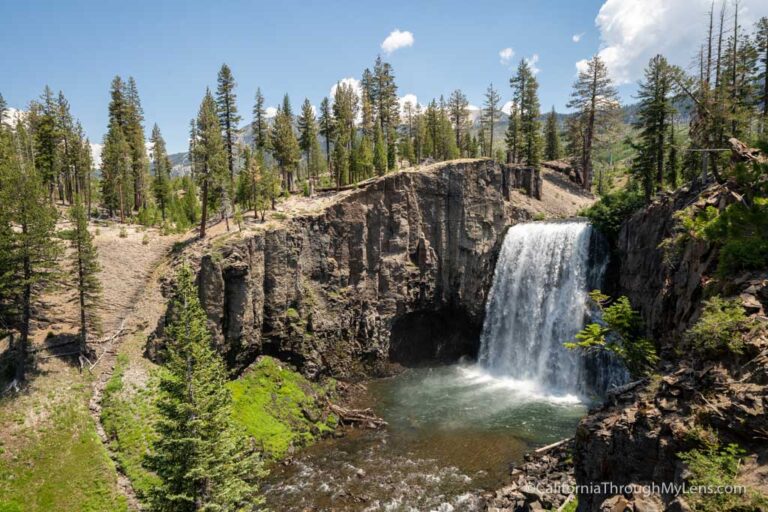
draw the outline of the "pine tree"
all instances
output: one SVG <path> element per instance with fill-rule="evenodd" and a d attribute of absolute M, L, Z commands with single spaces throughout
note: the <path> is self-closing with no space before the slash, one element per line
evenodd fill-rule
<path fill-rule="evenodd" d="M 114 215 L 115 210 L 119 213 L 120 222 L 124 222 L 126 214 L 129 209 L 128 197 L 130 197 L 130 176 L 131 172 L 130 147 L 116 121 L 111 121 L 107 133 L 104 138 L 102 154 L 102 177 L 101 181 L 102 201 L 109 211 L 110 215 Z"/>
<path fill-rule="evenodd" d="M 638 148 L 639 154 L 635 161 L 635 170 L 641 177 L 645 193 L 646 201 L 650 201 L 654 188 L 659 192 L 663 187 L 664 182 L 665 160 L 667 151 L 668 135 L 675 111 L 671 103 L 672 81 L 673 70 L 664 57 L 657 55 L 651 59 L 645 71 L 645 78 L 639 85 L 637 96 L 638 102 L 638 108 L 636 126 L 640 132 L 641 141 Z"/>
<path fill-rule="evenodd" d="M 256 150 L 262 152 L 262 154 L 270 148 L 269 139 L 269 128 L 266 116 L 266 111 L 264 106 L 265 100 L 260 88 L 257 88 L 253 110 L 252 130 L 254 146 Z"/>
<path fill-rule="evenodd" d="M 581 165 L 584 178 L 583 186 L 587 190 L 591 190 L 593 178 L 593 171 L 592 154 L 597 130 L 601 125 L 605 117 L 610 116 L 619 108 L 618 94 L 608 74 L 607 69 L 600 56 L 596 55 L 588 61 L 585 69 L 579 72 L 578 78 L 573 87 L 572 98 L 568 104 L 568 108 L 577 109 L 577 115 L 582 118 L 584 136 L 584 141 L 580 155 Z"/>
<path fill-rule="evenodd" d="M 202 211 L 200 227 L 200 238 L 205 238 L 205 233 L 209 207 L 215 205 L 217 197 L 221 197 L 221 190 L 225 181 L 224 177 L 226 173 L 226 154 L 221 134 L 215 102 L 211 93 L 207 88 L 206 94 L 201 104 L 195 126 L 194 157 L 197 179 L 202 192 Z"/>
<path fill-rule="evenodd" d="M 458 148 L 462 147 L 462 135 L 467 129 L 467 125 L 469 118 L 469 103 L 465 95 L 461 90 L 457 89 L 452 92 L 448 102 L 448 107 L 450 114 L 450 118 L 455 131 L 455 143 Z"/>
<path fill-rule="evenodd" d="M 0 129 L 2 129 L 5 122 L 6 115 L 8 110 L 8 107 L 6 102 L 1 92 L 0 94 Z"/>
<path fill-rule="evenodd" d="M 500 116 L 500 107 L 499 109 L 500 96 L 498 92 L 493 88 L 493 84 L 490 84 L 485 93 L 485 101 L 483 111 L 483 123 L 489 130 L 489 139 L 488 146 L 485 151 L 485 156 L 489 157 L 493 157 L 493 149 L 494 129 L 496 122 Z"/>
<path fill-rule="evenodd" d="M 358 109 L 358 97 L 352 86 L 344 83 L 338 83 L 335 90 L 333 108 L 335 132 L 334 137 L 334 168 L 336 172 L 337 187 L 348 184 L 351 170 L 349 165 L 338 169 L 340 155 L 344 154 L 349 159 L 354 157 L 353 149 L 357 130 L 355 125 Z M 344 145 L 344 152 L 335 149 L 339 145 Z"/>
<path fill-rule="evenodd" d="M 546 135 L 545 156 L 546 160 L 557 160 L 561 158 L 562 154 L 557 118 L 554 106 L 548 115 L 546 121 Z"/>
<path fill-rule="evenodd" d="M 147 155 L 143 122 L 144 118 L 135 80 L 129 76 L 124 95 L 127 103 L 127 123 L 124 134 L 130 148 L 133 196 L 133 208 L 137 211 L 146 206 L 149 186 L 149 179 Z"/>
<path fill-rule="evenodd" d="M 171 163 L 167 153 L 166 145 L 159 128 L 157 124 L 154 124 L 151 137 L 152 151 L 154 166 L 154 173 L 153 190 L 155 199 L 160 208 L 163 221 L 166 221 L 166 210 L 170 201 L 170 179 Z"/>
<path fill-rule="evenodd" d="M 150 494 L 151 510 L 164 512 L 231 511 L 252 508 L 262 502 L 257 495 L 257 479 L 265 475 L 259 457 L 247 444 L 245 435 L 234 424 L 231 415 L 232 399 L 226 384 L 227 371 L 220 356 L 213 351 L 205 313 L 200 303 L 192 272 L 185 263 L 177 277 L 176 293 L 171 306 L 172 320 L 166 330 L 167 349 L 166 362 L 159 375 L 157 406 L 158 418 L 154 427 L 159 436 L 153 443 L 153 452 L 147 459 L 147 464 L 159 477 L 160 483 Z"/>
<path fill-rule="evenodd" d="M 49 192 L 34 164 L 33 143 L 23 122 L 18 122 L 13 132 L 3 129 L 0 168 L 0 254 L 0 261 L 3 265 L 0 274 L 0 292 L 7 297 L 13 297 L 13 306 L 19 313 L 19 342 L 16 347 L 15 381 L 21 382 L 25 380 L 29 351 L 29 336 L 32 304 L 37 294 L 56 277 L 58 260 L 61 250 L 55 234 L 57 215 L 55 207 L 49 201 Z"/>
<path fill-rule="evenodd" d="M 532 70 L 525 58 L 520 62 L 515 75 L 510 80 L 510 84 L 513 90 L 513 103 L 518 111 L 515 121 L 517 125 L 518 139 L 515 155 L 518 160 L 530 166 L 538 166 L 541 157 L 540 108 L 538 96 L 538 83 Z"/>
<path fill-rule="evenodd" d="M 325 141 L 326 164 L 329 170 L 331 169 L 331 152 L 330 147 L 335 131 L 334 120 L 329 100 L 326 96 L 321 102 L 320 108 L 319 129 L 319 133 L 324 137 Z"/>
<path fill-rule="evenodd" d="M 299 147 L 304 152 L 307 168 L 308 178 L 318 178 L 317 173 L 319 170 L 316 166 L 317 162 L 312 162 L 312 151 L 316 148 L 318 131 L 314 110 L 308 98 L 302 105 L 302 109 L 297 121 L 299 132 Z"/>
<path fill-rule="evenodd" d="M 279 166 L 283 179 L 283 185 L 285 190 L 289 192 L 294 190 L 294 177 L 295 171 L 300 159 L 300 148 L 294 130 L 294 119 L 289 97 L 286 93 L 283 99 L 283 104 L 279 107 L 275 117 L 271 136 L 273 155 Z"/>
<path fill-rule="evenodd" d="M 230 69 L 226 64 L 222 64 L 218 74 L 217 83 L 216 102 L 218 111 L 219 121 L 223 135 L 226 151 L 230 182 L 234 183 L 236 156 L 236 139 L 238 128 L 241 118 L 238 114 L 235 89 L 236 83 Z"/>
<path fill-rule="evenodd" d="M 30 115 L 30 127 L 34 140 L 34 162 L 44 184 L 48 188 L 50 201 L 52 202 L 58 176 L 60 162 L 58 153 L 59 133 L 57 122 L 58 106 L 52 90 L 46 85 L 40 100 L 31 104 Z"/>
<path fill-rule="evenodd" d="M 73 226 L 72 230 L 66 234 L 72 249 L 71 258 L 72 270 L 78 295 L 80 326 L 80 350 L 82 354 L 88 354 L 88 328 L 98 324 L 94 309 L 100 297 L 101 291 L 101 286 L 97 276 L 100 269 L 96 247 L 93 244 L 93 237 L 88 230 L 88 218 L 86 209 L 80 196 L 76 195 L 74 199 L 74 203 L 69 210 L 69 219 Z"/>

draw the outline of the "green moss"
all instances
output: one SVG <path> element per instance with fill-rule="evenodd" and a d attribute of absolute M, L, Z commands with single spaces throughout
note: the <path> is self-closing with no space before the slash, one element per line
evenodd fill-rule
<path fill-rule="evenodd" d="M 76 384 L 61 395 L 62 399 L 51 404 L 50 417 L 32 431 L 27 432 L 22 447 L 10 457 L 0 457 L 0 511 L 6 512 L 17 511 L 32 512 L 39 511 L 84 512 L 125 511 L 127 507 L 124 497 L 117 490 L 115 467 L 98 437 L 88 409 L 90 386 Z M 1 405 L 0 416 L 13 404 Z"/>
<path fill-rule="evenodd" d="M 329 392 L 328 388 L 311 383 L 298 373 L 287 368 L 271 357 L 262 357 L 238 379 L 228 384 L 234 400 L 233 414 L 235 418 L 262 447 L 268 457 L 278 458 L 286 454 L 290 447 L 306 445 L 325 432 L 329 432 L 335 429 L 337 419 L 331 415 L 324 417 L 319 400 Z"/>
<path fill-rule="evenodd" d="M 149 452 L 155 433 L 152 426 L 154 421 L 154 407 L 151 399 L 153 386 L 131 393 L 124 393 L 123 377 L 128 358 L 121 354 L 118 359 L 113 375 L 106 385 L 103 397 L 101 418 L 105 431 L 110 439 L 110 447 L 120 467 L 129 478 L 138 496 L 143 499 L 152 487 L 158 483 L 158 478 L 142 465 L 145 454 Z"/>
<path fill-rule="evenodd" d="M 299 320 L 300 316 L 298 312 L 295 308 L 288 308 L 286 312 L 286 316 L 289 320 L 294 321 Z"/>

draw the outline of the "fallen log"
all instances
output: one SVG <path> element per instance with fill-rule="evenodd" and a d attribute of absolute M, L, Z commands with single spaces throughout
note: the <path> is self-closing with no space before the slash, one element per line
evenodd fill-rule
<path fill-rule="evenodd" d="M 565 439 L 564 439 L 546 446 L 534 450 L 534 453 L 543 453 L 560 446 L 572 440 L 574 438 L 570 437 Z"/>
<path fill-rule="evenodd" d="M 375 415 L 370 408 L 362 409 L 349 409 L 329 402 L 328 405 L 330 411 L 337 415 L 341 423 L 360 425 L 367 428 L 376 429 L 386 426 L 387 422 Z"/>
<path fill-rule="evenodd" d="M 607 393 L 607 398 L 609 399 L 617 396 L 634 389 L 642 384 L 646 382 L 646 379 L 639 379 L 639 380 L 628 383 L 621 386 L 611 388 Z"/>

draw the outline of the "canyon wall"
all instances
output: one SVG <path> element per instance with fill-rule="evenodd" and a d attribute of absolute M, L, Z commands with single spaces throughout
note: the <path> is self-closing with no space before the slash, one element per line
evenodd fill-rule
<path fill-rule="evenodd" d="M 529 196 L 541 194 L 541 177 L 527 169 L 499 165 L 489 160 L 465 160 L 433 165 L 423 170 L 401 172 L 379 178 L 352 192 L 341 194 L 315 214 L 305 214 L 244 234 L 241 240 L 229 240 L 205 252 L 200 261 L 199 281 L 201 299 L 217 344 L 233 368 L 244 368 L 259 352 L 277 355 L 301 368 L 308 376 L 323 373 L 346 377 L 383 372 L 387 362 L 416 363 L 421 360 L 450 360 L 476 351 L 486 298 L 492 279 L 496 257 L 507 226 L 540 214 L 547 203 Z M 556 199 L 560 212 L 568 192 Z"/>

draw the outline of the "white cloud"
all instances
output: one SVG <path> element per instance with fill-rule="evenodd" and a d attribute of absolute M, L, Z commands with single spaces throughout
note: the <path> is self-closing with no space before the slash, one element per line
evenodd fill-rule
<path fill-rule="evenodd" d="M 277 112 L 277 108 L 273 106 L 270 106 L 265 109 L 265 112 L 266 118 L 272 118 L 276 116 Z"/>
<path fill-rule="evenodd" d="M 572 41 L 575 43 L 579 43 L 581 39 L 584 35 L 584 33 L 577 33 L 579 34 L 574 34 L 572 37 Z"/>
<path fill-rule="evenodd" d="M 500 63 L 505 66 L 510 64 L 511 61 L 515 54 L 514 50 L 510 46 L 499 51 Z"/>
<path fill-rule="evenodd" d="M 588 63 L 588 59 L 583 59 L 578 61 L 577 61 L 575 65 L 577 72 L 578 73 L 582 73 L 587 71 Z"/>
<path fill-rule="evenodd" d="M 504 114 L 509 115 L 510 115 L 511 110 L 514 103 L 510 100 L 505 103 L 504 104 L 501 108 L 501 110 Z"/>
<path fill-rule="evenodd" d="M 94 143 L 90 143 L 90 147 L 93 165 L 94 168 L 101 168 L 101 159 L 103 147 L 103 144 Z"/>
<path fill-rule="evenodd" d="M 414 35 L 409 31 L 401 31 L 396 29 L 390 33 L 381 44 L 381 48 L 385 53 L 389 54 L 401 48 L 414 46 Z"/>
<path fill-rule="evenodd" d="M 400 109 L 401 114 L 404 113 L 404 108 L 406 103 L 410 103 L 415 108 L 418 104 L 418 97 L 414 94 L 410 93 L 398 98 Z"/>
<path fill-rule="evenodd" d="M 705 37 L 711 0 L 672 1 L 668 0 L 605 0 L 594 22 L 600 31 L 601 47 L 599 54 L 605 62 L 611 76 L 618 84 L 630 83 L 640 78 L 644 68 L 654 55 L 661 53 L 672 63 L 687 67 Z M 743 27 L 751 27 L 759 16 L 766 13 L 765 0 L 740 0 L 739 19 Z M 732 3 L 728 2 L 726 16 L 732 19 Z M 577 70 L 581 64 L 577 63 Z"/>
<path fill-rule="evenodd" d="M 531 71 L 534 75 L 539 73 L 541 70 L 537 65 L 539 61 L 539 56 L 536 52 L 530 58 L 526 57 L 525 60 L 531 69 Z"/>

